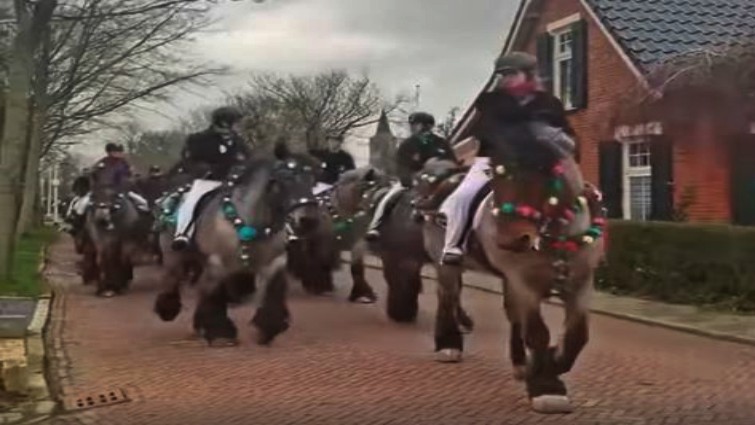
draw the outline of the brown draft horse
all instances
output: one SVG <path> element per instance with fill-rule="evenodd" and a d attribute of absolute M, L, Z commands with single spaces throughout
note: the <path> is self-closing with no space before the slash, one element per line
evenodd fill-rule
<path fill-rule="evenodd" d="M 603 252 L 602 234 L 604 223 L 599 193 L 584 183 L 580 170 L 571 154 L 544 140 L 530 146 L 516 145 L 506 147 L 505 153 L 496 153 L 492 160 L 492 198 L 488 197 L 489 206 L 481 209 L 468 237 L 468 253 L 463 266 L 438 266 L 438 307 L 436 319 L 435 342 L 439 362 L 456 362 L 462 359 L 463 338 L 459 330 L 459 316 L 461 277 L 464 268 L 489 272 L 502 278 L 506 314 L 511 326 L 509 345 L 515 380 L 524 380 L 534 410 L 545 413 L 564 413 L 572 410 L 565 385 L 560 377 L 571 369 L 588 339 L 588 310 L 595 272 Z M 430 160 L 419 177 L 417 206 L 425 213 L 424 237 L 427 250 L 437 265 L 443 248 L 444 231 L 434 210 L 452 186 L 459 183 L 461 174 L 458 164 L 447 161 Z M 563 336 L 557 346 L 550 347 L 550 334 L 541 314 L 541 303 L 555 292 L 563 300 L 566 314 Z"/>
<path fill-rule="evenodd" d="M 388 191 L 391 185 L 390 177 L 371 167 L 361 167 L 344 173 L 332 189 L 320 197 L 320 201 L 328 210 L 335 223 L 334 227 L 340 249 L 351 252 L 351 272 L 353 283 L 351 299 L 359 301 L 359 297 L 366 297 L 365 302 L 370 299 L 374 300 L 374 292 L 365 277 L 364 256 L 369 251 L 380 257 L 383 264 L 383 275 L 388 287 L 386 304 L 388 317 L 395 322 L 415 322 L 418 312 L 418 296 L 422 289 L 421 268 L 431 260 L 424 248 L 422 224 L 416 219 L 413 201 L 415 194 L 410 190 L 400 193 L 393 202 L 381 226 L 381 237 L 379 241 L 368 244 L 364 238 L 376 205 Z M 457 311 L 462 332 L 470 332 L 475 324 L 460 305 Z"/>
<path fill-rule="evenodd" d="M 82 238 L 82 253 L 84 257 L 82 264 L 82 276 L 85 284 L 96 283 L 96 295 L 110 297 L 124 292 L 133 278 L 133 266 L 144 262 L 148 244 L 148 238 L 152 224 L 148 218 L 141 215 L 128 195 L 129 187 L 128 182 L 119 182 L 115 168 L 101 161 L 90 175 L 91 185 L 90 205 L 86 213 Z"/>

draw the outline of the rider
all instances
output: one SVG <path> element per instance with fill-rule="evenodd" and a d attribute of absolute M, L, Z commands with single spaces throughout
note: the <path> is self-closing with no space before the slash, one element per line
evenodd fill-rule
<path fill-rule="evenodd" d="M 409 116 L 411 136 L 402 142 L 396 152 L 397 170 L 399 180 L 381 200 L 378 205 L 365 237 L 372 242 L 380 237 L 379 227 L 382 223 L 387 212 L 387 207 L 391 202 L 402 190 L 411 187 L 414 174 L 422 169 L 426 161 L 432 158 L 448 159 L 456 161 L 453 149 L 446 140 L 432 132 L 436 120 L 431 114 L 424 112 L 415 112 Z"/>
<path fill-rule="evenodd" d="M 132 176 L 131 167 L 125 157 L 124 146 L 113 143 L 108 143 L 105 148 L 106 156 L 97 162 L 97 166 L 111 167 L 115 167 L 115 185 L 120 187 L 128 183 Z M 84 216 L 90 203 L 91 192 L 71 202 L 70 211 L 78 217 L 77 221 L 75 216 L 71 221 L 74 223 L 81 223 L 80 218 Z M 137 209 L 141 213 L 146 214 L 150 213 L 148 202 L 140 195 L 132 191 L 128 191 L 128 196 L 134 203 Z"/>
<path fill-rule="evenodd" d="M 573 140 L 574 132 L 567 120 L 563 105 L 557 98 L 541 89 L 537 77 L 537 59 L 531 55 L 520 51 L 501 55 L 495 62 L 496 85 L 493 91 L 481 94 L 474 105 L 480 116 L 471 129 L 470 135 L 479 141 L 480 146 L 474 163 L 462 182 L 443 204 L 440 210 L 447 218 L 447 225 L 442 260 L 442 264 L 459 264 L 463 259 L 463 239 L 468 221 L 470 205 L 477 193 L 490 179 L 487 173 L 492 150 L 506 138 L 521 137 L 534 140 L 534 138 L 558 138 L 562 145 L 574 147 Z"/>
<path fill-rule="evenodd" d="M 355 169 L 355 163 L 352 155 L 343 149 L 344 138 L 342 135 L 331 133 L 326 138 L 327 150 L 313 149 L 309 153 L 323 161 L 323 171 L 319 180 L 312 192 L 317 195 L 328 189 L 337 182 L 341 174 L 347 171 Z"/>
<path fill-rule="evenodd" d="M 194 210 L 198 202 L 204 195 L 220 186 L 227 177 L 233 166 L 242 162 L 250 157 L 250 151 L 239 133 L 239 126 L 243 117 L 241 112 L 231 107 L 221 107 L 211 113 L 211 125 L 208 129 L 188 136 L 182 155 L 182 161 L 208 166 L 209 172 L 203 176 L 196 176 L 190 189 L 178 209 L 177 218 L 176 235 L 172 245 L 173 250 L 183 250 L 189 246 L 193 230 L 193 220 Z"/>

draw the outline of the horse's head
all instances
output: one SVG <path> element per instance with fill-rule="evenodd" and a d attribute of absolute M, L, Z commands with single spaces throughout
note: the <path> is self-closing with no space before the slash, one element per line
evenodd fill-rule
<path fill-rule="evenodd" d="M 461 174 L 465 169 L 456 162 L 446 159 L 430 158 L 425 164 L 420 172 L 415 176 L 414 180 L 415 200 L 414 198 L 415 207 L 419 210 L 436 210 L 441 202 L 454 190 L 462 178 Z"/>
<path fill-rule="evenodd" d="M 352 215 L 369 210 L 370 205 L 373 201 L 373 195 L 381 188 L 388 186 L 390 183 L 390 178 L 386 175 L 375 168 L 367 166 L 347 171 L 341 175 L 334 188 L 334 195 L 338 210 L 345 215 Z"/>
<path fill-rule="evenodd" d="M 271 176 L 269 189 L 272 193 L 281 203 L 285 211 L 288 222 L 297 236 L 305 236 L 316 229 L 320 220 L 320 212 L 318 204 L 312 193 L 318 174 L 321 170 L 320 161 L 309 155 L 290 152 L 285 144 L 279 143 L 275 149 L 276 163 Z"/>
<path fill-rule="evenodd" d="M 525 138 L 510 138 L 492 155 L 492 183 L 494 194 L 493 214 L 497 217 L 497 241 L 501 248 L 518 252 L 541 249 L 544 235 L 553 236 L 554 231 L 561 232 L 573 222 L 579 204 L 578 198 L 582 192 L 584 185 L 579 168 L 570 153 L 548 140 Z"/>
<path fill-rule="evenodd" d="M 104 227 L 112 228 L 114 216 L 124 208 L 125 193 L 127 190 L 128 180 L 122 165 L 113 162 L 101 161 L 90 174 L 91 190 L 91 203 L 93 207 L 93 217 L 97 225 Z"/>

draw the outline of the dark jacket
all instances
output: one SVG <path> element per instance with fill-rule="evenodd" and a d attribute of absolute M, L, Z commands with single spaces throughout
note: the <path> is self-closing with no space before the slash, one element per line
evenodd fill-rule
<path fill-rule="evenodd" d="M 404 140 L 400 145 L 396 153 L 397 166 L 397 173 L 403 187 L 411 187 L 413 175 L 422 169 L 426 161 L 432 158 L 448 159 L 456 161 L 454 151 L 450 144 L 444 139 L 430 132 L 414 135 Z"/>
<path fill-rule="evenodd" d="M 538 120 L 545 122 L 549 125 L 562 129 L 573 138 L 575 134 L 567 119 L 563 104 L 554 96 L 545 92 L 537 92 L 532 100 L 523 105 L 514 97 L 504 92 L 497 91 L 482 94 L 478 99 L 475 105 L 479 115 L 469 134 L 479 140 L 480 144 L 478 156 L 487 157 L 491 156 L 495 146 L 507 137 L 533 137 L 526 125 L 531 121 Z"/>
<path fill-rule="evenodd" d="M 210 171 L 208 178 L 216 180 L 225 180 L 233 166 L 249 158 L 250 151 L 240 136 L 232 132 L 223 133 L 211 128 L 204 131 L 188 135 L 182 155 L 182 160 L 208 166 Z"/>
<path fill-rule="evenodd" d="M 353 158 L 349 153 L 342 149 L 334 152 L 327 150 L 310 150 L 310 154 L 311 154 L 321 160 L 324 164 L 323 172 L 320 176 L 319 181 L 329 184 L 335 184 L 338 180 L 341 174 L 347 171 L 355 169 L 355 162 Z"/>

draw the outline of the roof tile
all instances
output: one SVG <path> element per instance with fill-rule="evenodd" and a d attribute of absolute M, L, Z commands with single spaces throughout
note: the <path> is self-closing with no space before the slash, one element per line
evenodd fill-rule
<path fill-rule="evenodd" d="M 654 64 L 677 54 L 719 46 L 753 41 L 755 37 L 755 0 L 667 0 L 650 2 L 646 0 L 587 0 L 600 19 L 632 58 L 645 71 Z"/>

